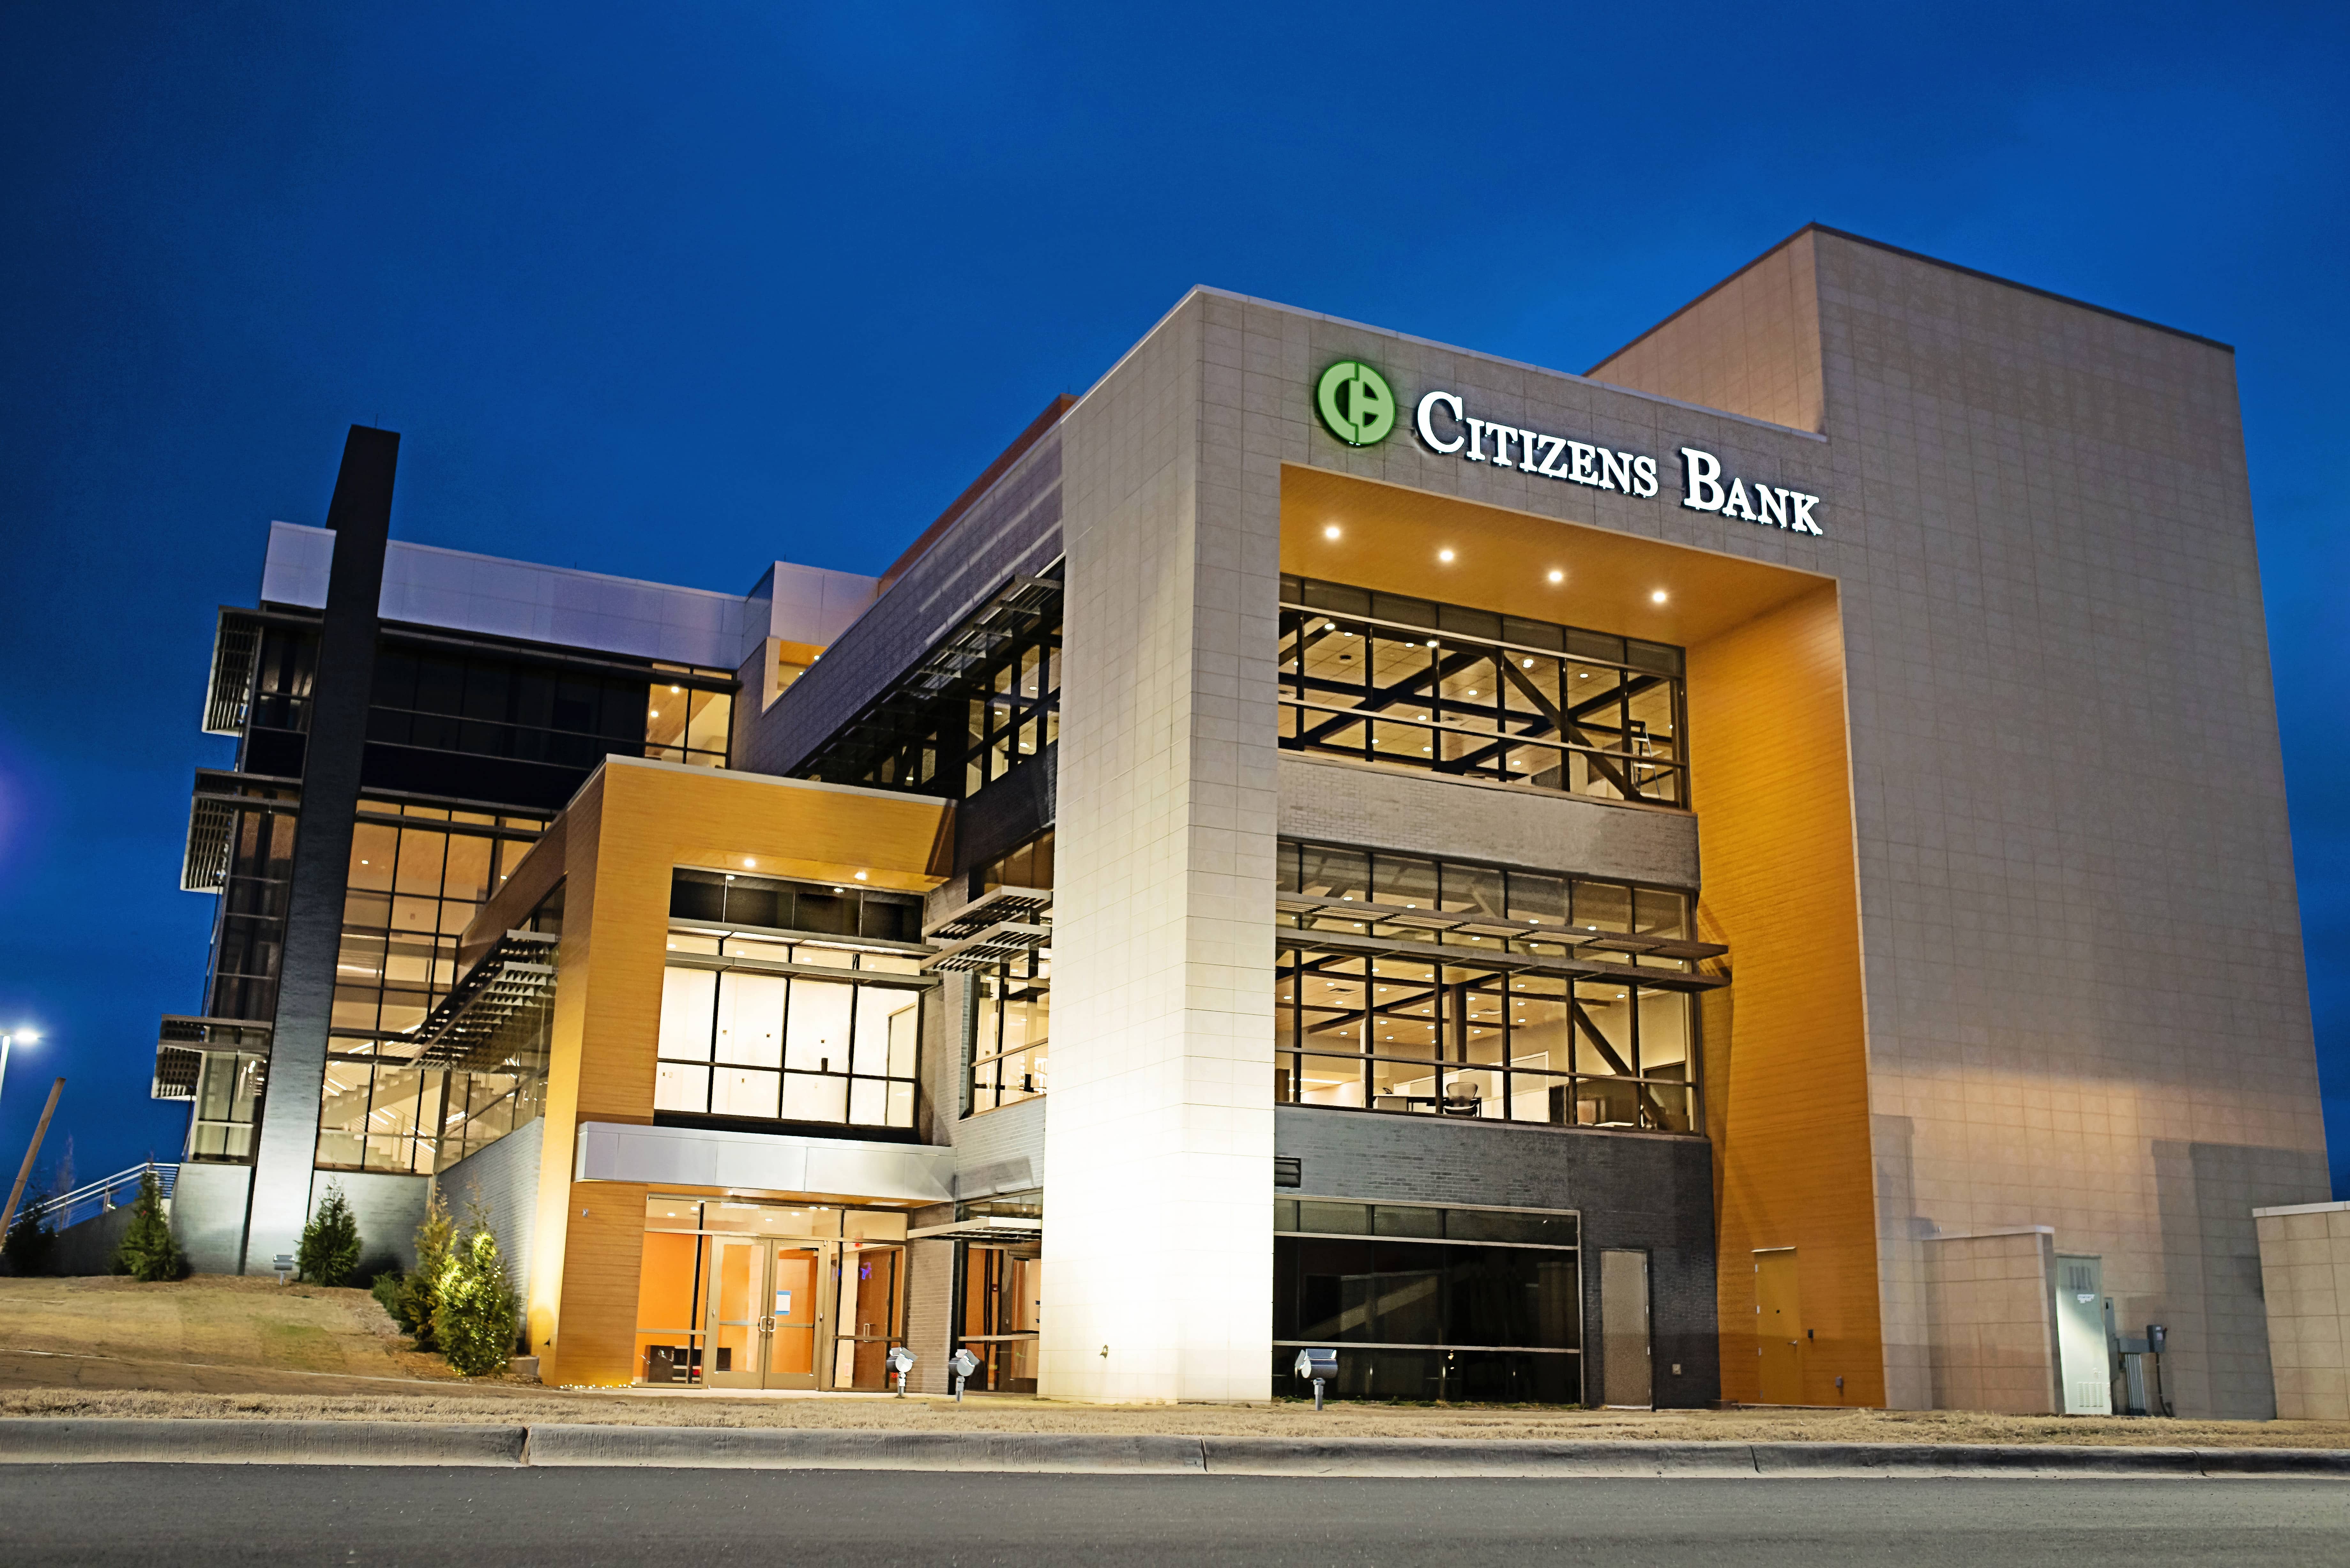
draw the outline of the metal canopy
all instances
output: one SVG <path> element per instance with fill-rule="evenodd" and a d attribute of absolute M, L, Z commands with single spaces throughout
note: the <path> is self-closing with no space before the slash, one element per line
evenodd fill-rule
<path fill-rule="evenodd" d="M 1008 1216 L 988 1216 L 937 1226 L 910 1230 L 906 1233 L 909 1241 L 943 1239 L 1010 1245 L 1041 1242 L 1043 1229 L 1041 1219 Z"/>
<path fill-rule="evenodd" d="M 1276 908 L 1282 913 L 1298 915 L 1336 914 L 1368 923 L 1513 940 L 1533 940 L 1575 949 L 1634 955 L 1651 955 L 1692 961 L 1722 956 L 1730 950 L 1725 945 L 1686 940 L 1592 930 L 1505 919 L 1482 912 L 1423 909 L 1355 899 L 1335 899 L 1277 894 Z"/>
<path fill-rule="evenodd" d="M 1002 962 L 1049 944 L 1052 935 L 1052 926 L 1003 920 L 947 946 L 925 963 L 925 969 L 933 972 L 965 971 L 993 968 Z"/>
<path fill-rule="evenodd" d="M 1010 579 L 889 682 L 868 706 L 802 761 L 797 770 L 803 776 L 832 783 L 858 783 L 868 773 L 882 753 L 927 731 L 934 704 L 981 671 L 1004 645 L 1033 632 L 1040 623 L 1057 615 L 1064 585 L 1051 578 L 1017 576 Z"/>
<path fill-rule="evenodd" d="M 514 1026 L 537 1023 L 533 1015 L 549 1007 L 556 981 L 555 953 L 559 938 L 548 933 L 509 929 L 417 1028 L 385 1043 L 416 1049 L 418 1061 L 442 1066 L 475 1069 L 496 1065 L 514 1054 L 509 1045 Z"/>
<path fill-rule="evenodd" d="M 1278 950 L 1313 949 L 1334 954 L 1373 959 L 1390 958 L 1456 968 L 1551 978 L 1629 981 L 1654 989 L 1694 992 L 1716 989 L 1731 983 L 1726 976 L 1633 967 L 1630 963 L 1463 949 L 1399 938 L 1358 933 L 1279 928 L 1274 934 Z"/>
<path fill-rule="evenodd" d="M 1024 921 L 1050 909 L 1053 901 L 1052 890 L 1023 887 L 1003 886 L 993 888 L 924 930 L 925 940 L 954 941 L 1005 921 Z"/>

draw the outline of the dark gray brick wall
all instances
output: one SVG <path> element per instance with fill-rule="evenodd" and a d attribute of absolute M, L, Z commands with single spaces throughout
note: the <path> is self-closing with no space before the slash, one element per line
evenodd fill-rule
<path fill-rule="evenodd" d="M 1283 1106 L 1275 1115 L 1276 1155 L 1302 1160 L 1302 1194 L 1403 1203 L 1482 1205 L 1573 1210 L 1582 1214 L 1586 1401 L 1606 1402 L 1599 1343 L 1599 1251 L 1613 1247 L 1649 1253 L 1655 1402 L 1660 1407 L 1700 1407 L 1721 1397 L 1711 1145 L 1702 1138 L 1589 1131 Z"/>
<path fill-rule="evenodd" d="M 452 1165 L 435 1179 L 439 1192 L 462 1233 L 472 1200 L 478 1195 L 508 1270 L 510 1283 L 527 1307 L 528 1271 L 537 1201 L 545 1122 L 543 1116 Z"/>
<path fill-rule="evenodd" d="M 1057 430 L 1044 436 L 829 649 L 818 662 L 754 723 L 743 769 L 787 775 L 915 659 L 1012 576 L 1038 575 L 1061 554 L 1061 438 Z"/>

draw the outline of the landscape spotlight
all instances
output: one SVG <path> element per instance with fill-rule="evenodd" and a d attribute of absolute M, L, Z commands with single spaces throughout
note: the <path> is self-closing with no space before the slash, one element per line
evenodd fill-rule
<path fill-rule="evenodd" d="M 1308 1348 L 1298 1351 L 1295 1365 L 1295 1375 L 1301 1379 L 1311 1379 L 1314 1386 L 1315 1406 L 1317 1413 L 1322 1410 L 1326 1381 L 1335 1380 L 1336 1370 L 1336 1352 L 1335 1348 Z"/>

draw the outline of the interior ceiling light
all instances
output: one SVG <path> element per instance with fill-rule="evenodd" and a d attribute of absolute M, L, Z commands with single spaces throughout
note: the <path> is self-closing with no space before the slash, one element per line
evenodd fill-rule
<path fill-rule="evenodd" d="M 1449 548 L 1439 551 L 1439 558 L 1440 562 L 1450 564 L 1455 559 L 1455 552 Z"/>
<path fill-rule="evenodd" d="M 1548 580 L 1553 584 L 1558 584 L 1564 581 L 1565 574 L 1562 570 L 1553 569 L 1548 574 Z"/>
<path fill-rule="evenodd" d="M 1323 532 L 1326 539 L 1336 540 L 1341 536 L 1341 531 L 1338 525 L 1333 524 L 1326 526 Z"/>
<path fill-rule="evenodd" d="M 1653 591 L 1650 597 L 1652 602 L 1658 604 L 1666 603 L 1668 596 L 1666 591 L 1660 588 Z"/>
<path fill-rule="evenodd" d="M 855 879 L 860 881 L 868 880 L 868 873 L 861 870 L 855 874 Z"/>
<path fill-rule="evenodd" d="M 743 863 L 746 868 L 755 868 L 757 863 L 754 858 L 745 857 Z"/>

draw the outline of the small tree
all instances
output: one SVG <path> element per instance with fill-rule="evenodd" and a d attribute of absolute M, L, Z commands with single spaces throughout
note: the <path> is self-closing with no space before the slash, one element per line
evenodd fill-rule
<path fill-rule="evenodd" d="M 434 1320 L 440 1281 L 451 1256 L 455 1229 L 436 1184 L 429 1197 L 425 1214 L 414 1235 L 416 1264 L 400 1282 L 399 1304 L 392 1315 L 414 1337 L 418 1349 L 436 1349 Z"/>
<path fill-rule="evenodd" d="M 185 1271 L 185 1259 L 171 1231 L 156 1175 L 151 1168 L 143 1173 L 129 1222 L 113 1259 L 115 1270 L 148 1282 L 178 1280 Z"/>
<path fill-rule="evenodd" d="M 441 1272 L 432 1324 L 434 1336 L 451 1367 L 466 1376 L 479 1376 L 505 1369 L 516 1338 L 517 1304 L 504 1264 L 479 1200 L 469 1208 L 466 1234 L 452 1250 Z"/>
<path fill-rule="evenodd" d="M 328 1286 L 341 1283 L 358 1262 L 362 1244 L 359 1232 L 338 1182 L 330 1183 L 312 1219 L 305 1228 L 296 1254 L 299 1278 Z"/>

